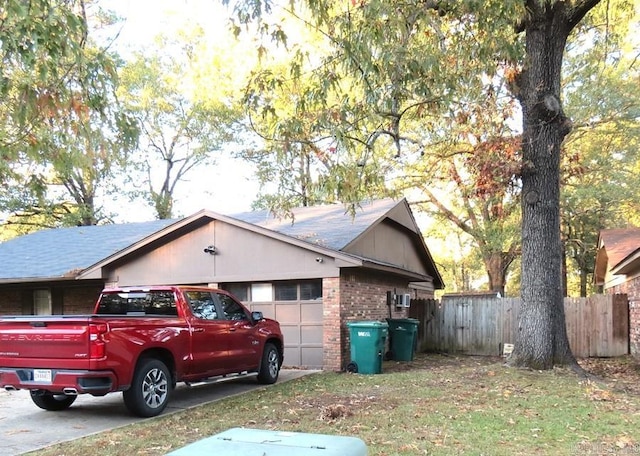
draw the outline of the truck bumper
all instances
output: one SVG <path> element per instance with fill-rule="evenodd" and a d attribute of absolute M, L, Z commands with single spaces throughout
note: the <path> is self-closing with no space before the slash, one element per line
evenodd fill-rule
<path fill-rule="evenodd" d="M 17 390 L 22 389 L 48 391 L 53 393 L 74 394 L 91 394 L 97 396 L 104 395 L 115 390 L 117 383 L 117 379 L 113 371 L 62 370 L 50 369 L 14 368 L 0 368 L 0 387 L 9 390 Z"/>

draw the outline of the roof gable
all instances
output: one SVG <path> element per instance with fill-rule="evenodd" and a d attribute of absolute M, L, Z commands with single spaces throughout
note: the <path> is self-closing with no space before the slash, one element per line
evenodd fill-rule
<path fill-rule="evenodd" d="M 442 280 L 429 253 L 406 200 L 383 199 L 359 204 L 353 216 L 342 204 L 297 208 L 293 210 L 293 218 L 277 218 L 267 211 L 256 211 L 227 216 L 204 210 L 179 220 L 158 220 L 151 222 L 56 229 L 46 230 L 17 238 L 0 245 L 0 263 L 6 260 L 9 267 L 0 272 L 0 281 L 7 282 L 23 281 L 30 278 L 86 278 L 99 277 L 101 269 L 115 262 L 121 263 L 175 239 L 215 220 L 225 223 L 302 248 L 331 256 L 345 266 L 361 266 L 363 260 L 372 265 L 381 259 L 362 251 L 352 253 L 348 247 L 353 245 L 387 223 L 398 224 L 413 240 L 413 247 L 426 266 L 423 272 L 410 268 L 418 277 L 431 276 L 437 289 L 443 287 Z M 393 265 L 400 271 L 407 268 L 403 262 L 387 262 L 384 257 L 381 262 Z M 41 256 L 46 256 L 48 261 L 37 261 Z"/>

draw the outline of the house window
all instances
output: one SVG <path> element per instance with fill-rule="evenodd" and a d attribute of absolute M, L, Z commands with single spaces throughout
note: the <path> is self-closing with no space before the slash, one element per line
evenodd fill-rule
<path fill-rule="evenodd" d="M 233 283 L 225 284 L 221 287 L 231 293 L 241 301 L 246 302 L 259 302 L 309 300 L 317 300 L 322 298 L 322 280 L 307 280 L 305 281 L 295 282 L 287 281 L 271 283 Z"/>
<path fill-rule="evenodd" d="M 44 289 L 34 290 L 34 315 L 52 315 L 52 303 L 50 290 Z"/>
<path fill-rule="evenodd" d="M 256 283 L 251 285 L 251 301 L 256 302 L 267 302 L 273 300 L 273 288 L 271 283 Z"/>
<path fill-rule="evenodd" d="M 298 287 L 296 283 L 277 283 L 274 287 L 276 301 L 294 301 L 298 299 Z"/>
<path fill-rule="evenodd" d="M 312 281 L 300 283 L 300 300 L 314 300 L 322 298 L 322 283 L 319 279 L 315 281 Z"/>
<path fill-rule="evenodd" d="M 249 288 L 248 284 L 244 283 L 239 284 L 228 284 L 224 286 L 224 289 L 228 291 L 241 301 L 249 301 Z"/>

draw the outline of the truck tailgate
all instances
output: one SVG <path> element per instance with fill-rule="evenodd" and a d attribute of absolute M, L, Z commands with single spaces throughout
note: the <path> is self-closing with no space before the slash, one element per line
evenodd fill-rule
<path fill-rule="evenodd" d="M 87 360 L 87 364 L 90 357 L 90 334 L 89 317 L 83 317 L 75 316 L 71 317 L 57 316 L 52 318 L 42 317 L 25 316 L 23 317 L 8 317 L 0 318 L 0 365 L 10 366 L 19 361 L 23 365 L 28 364 L 32 361 L 38 360 L 38 364 L 50 359 Z"/>

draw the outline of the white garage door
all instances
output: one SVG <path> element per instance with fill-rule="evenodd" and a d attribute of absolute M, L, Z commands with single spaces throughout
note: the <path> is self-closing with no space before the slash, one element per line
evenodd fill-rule
<path fill-rule="evenodd" d="M 284 338 L 285 345 L 284 352 L 284 366 L 320 369 L 323 364 L 323 323 L 322 280 L 306 280 L 266 283 L 238 284 L 227 284 L 225 288 L 232 292 L 244 302 L 251 310 L 263 312 L 265 317 L 276 319 L 280 323 Z"/>
<path fill-rule="evenodd" d="M 284 365 L 291 367 L 301 367 L 318 369 L 322 368 L 323 360 L 323 327 L 322 323 L 323 311 L 321 299 L 311 301 L 279 301 L 268 303 L 251 303 L 252 310 L 261 311 L 267 317 L 274 318 L 280 323 L 285 342 L 284 357 Z"/>

